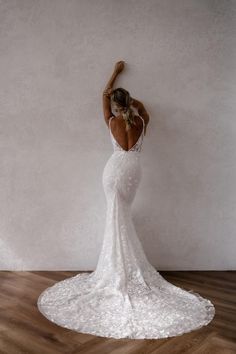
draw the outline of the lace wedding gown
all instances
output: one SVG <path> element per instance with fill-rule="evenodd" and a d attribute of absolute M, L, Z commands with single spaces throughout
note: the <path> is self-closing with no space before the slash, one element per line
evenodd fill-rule
<path fill-rule="evenodd" d="M 144 119 L 142 133 L 134 146 L 128 151 L 122 149 L 112 134 L 110 125 L 111 117 L 109 121 L 109 129 L 114 151 L 108 160 L 103 171 L 102 181 L 107 204 L 106 219 L 103 242 L 96 269 L 91 273 L 81 273 L 56 283 L 42 292 L 37 301 L 39 311 L 49 320 L 60 326 L 79 332 L 92 334 L 103 337 L 142 339 L 155 339 L 176 336 L 199 328 L 208 324 L 213 318 L 215 314 L 215 309 L 212 303 L 191 290 L 187 291 L 166 281 L 148 261 L 138 237 L 132 219 L 131 208 L 142 174 L 140 163 L 140 155 L 144 132 Z"/>

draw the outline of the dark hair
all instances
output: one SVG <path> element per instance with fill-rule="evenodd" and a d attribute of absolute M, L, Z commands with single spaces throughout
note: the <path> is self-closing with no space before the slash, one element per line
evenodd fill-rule
<path fill-rule="evenodd" d="M 120 87 L 113 90 L 112 94 L 112 98 L 114 102 L 118 103 L 120 105 L 125 108 L 128 108 L 130 104 L 130 95 L 128 91 L 123 88 Z"/>
<path fill-rule="evenodd" d="M 113 90 L 111 96 L 111 100 L 119 105 L 124 108 L 124 112 L 123 110 L 122 115 L 124 119 L 126 122 L 126 130 L 130 130 L 131 124 L 137 125 L 136 124 L 134 120 L 134 113 L 130 105 L 132 102 L 132 100 L 128 91 L 123 88 L 120 87 Z"/>

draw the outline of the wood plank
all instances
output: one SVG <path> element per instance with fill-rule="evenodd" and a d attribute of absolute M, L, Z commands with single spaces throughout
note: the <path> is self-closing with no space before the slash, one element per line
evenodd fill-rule
<path fill-rule="evenodd" d="M 216 308 L 216 315 L 210 324 L 199 329 L 179 336 L 160 339 L 145 339 L 141 340 L 105 338 L 66 329 L 46 319 L 39 311 L 37 307 L 37 299 L 41 292 L 57 282 L 84 272 L 68 271 L 56 272 L 52 271 L 12 272 L 3 270 L 0 274 L 0 354 L 78 354 L 175 354 L 200 354 L 204 353 L 225 354 L 232 354 L 236 352 L 236 289 L 235 285 L 236 273 L 226 271 L 220 272 L 212 271 L 208 272 L 194 271 L 188 272 L 184 271 L 166 272 L 160 272 L 166 280 L 186 290 L 192 290 L 212 301 Z"/>

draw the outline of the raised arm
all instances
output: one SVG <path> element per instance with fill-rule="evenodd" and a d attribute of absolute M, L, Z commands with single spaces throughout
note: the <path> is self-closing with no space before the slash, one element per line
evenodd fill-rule
<path fill-rule="evenodd" d="M 144 135 L 146 134 L 146 129 L 150 119 L 149 116 L 149 115 L 142 102 L 136 99 L 135 100 L 132 96 L 132 106 L 133 106 L 137 109 L 138 113 L 144 120 L 145 124 Z"/>
<path fill-rule="evenodd" d="M 110 118 L 112 114 L 110 100 L 110 96 L 112 92 L 113 86 L 116 79 L 120 72 L 123 70 L 124 66 L 124 61 L 120 61 L 116 63 L 115 66 L 114 70 L 103 92 L 103 110 L 104 118 L 108 127 L 109 127 L 109 118 Z"/>

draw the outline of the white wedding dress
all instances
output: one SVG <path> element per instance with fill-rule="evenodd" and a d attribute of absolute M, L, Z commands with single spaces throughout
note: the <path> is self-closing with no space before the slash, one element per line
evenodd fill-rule
<path fill-rule="evenodd" d="M 143 122 L 143 131 L 135 145 L 128 151 L 122 149 L 112 134 L 110 125 L 111 117 L 109 121 L 109 129 L 114 151 L 108 160 L 103 171 L 102 181 L 107 204 L 106 221 L 103 242 L 96 269 L 90 273 L 81 273 L 56 283 L 42 292 L 37 303 L 39 311 L 49 320 L 60 326 L 82 333 L 87 333 L 102 337 L 142 339 L 155 339 L 176 336 L 199 328 L 208 324 L 213 318 L 215 314 L 215 309 L 212 303 L 195 292 L 185 290 L 166 281 L 148 261 L 136 232 L 132 219 L 131 208 L 142 174 L 140 162 L 140 155 L 144 132 L 144 120 L 140 117 Z"/>

